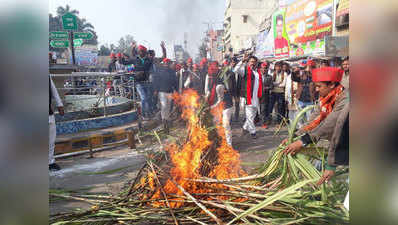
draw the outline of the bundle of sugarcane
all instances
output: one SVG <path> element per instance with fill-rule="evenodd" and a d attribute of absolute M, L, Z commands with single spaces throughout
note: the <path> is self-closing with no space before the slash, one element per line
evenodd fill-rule
<path fill-rule="evenodd" d="M 149 159 L 129 189 L 118 196 L 55 196 L 90 202 L 94 206 L 87 211 L 56 215 L 50 218 L 50 222 L 56 224 L 190 224 L 341 224 L 347 224 L 349 220 L 348 213 L 343 206 L 342 201 L 348 188 L 347 182 L 337 179 L 319 187 L 314 184 L 320 177 L 320 173 L 311 163 L 311 158 L 316 157 L 323 161 L 324 157 L 323 150 L 309 156 L 299 153 L 293 156 L 283 154 L 284 145 L 280 145 L 269 160 L 259 169 L 259 173 L 249 176 L 227 179 L 217 179 L 213 177 L 184 178 L 190 185 L 181 185 L 181 178 L 176 177 L 170 172 L 169 163 L 160 164 L 159 162 L 165 162 L 166 154 L 159 153 Z M 289 143 L 294 140 L 293 135 L 297 121 L 307 109 L 300 113 L 289 130 Z M 180 190 L 171 194 L 164 184 L 166 180 Z M 201 188 L 187 191 L 186 187 L 194 184 Z M 203 176 L 211 174 L 207 171 L 199 173 Z M 337 173 L 345 173 L 348 171 L 338 171 Z"/>

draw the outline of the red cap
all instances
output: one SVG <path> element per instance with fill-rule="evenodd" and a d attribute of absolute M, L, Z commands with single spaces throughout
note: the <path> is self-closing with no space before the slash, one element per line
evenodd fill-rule
<path fill-rule="evenodd" d="M 315 66 L 315 62 L 312 60 L 307 60 L 307 64 L 305 65 L 309 66 L 313 66 L 311 67 Z"/>
<path fill-rule="evenodd" d="M 145 46 L 141 45 L 139 45 L 138 48 L 138 50 L 145 51 L 147 51 L 147 48 Z"/>
<path fill-rule="evenodd" d="M 261 65 L 261 67 L 265 68 L 266 66 L 267 68 L 267 62 L 263 62 Z"/>
<path fill-rule="evenodd" d="M 121 56 L 121 53 L 117 53 L 116 56 L 118 58 L 122 57 Z"/>
<path fill-rule="evenodd" d="M 162 61 L 162 63 L 170 63 L 172 61 L 170 59 L 166 58 L 165 57 Z"/>
<path fill-rule="evenodd" d="M 226 59 L 223 64 L 226 65 L 230 64 L 229 63 Z"/>
<path fill-rule="evenodd" d="M 322 68 L 313 69 L 312 72 L 312 81 L 315 82 L 329 81 L 334 82 L 339 82 L 343 79 L 342 78 L 344 72 L 342 69 L 334 67 L 324 67 Z"/>
<path fill-rule="evenodd" d="M 110 58 L 114 58 L 115 56 L 114 52 L 113 54 L 112 52 L 110 55 Z"/>
<path fill-rule="evenodd" d="M 176 67 L 176 71 L 178 71 L 183 67 L 179 64 L 176 64 L 175 69 Z"/>
<path fill-rule="evenodd" d="M 188 58 L 187 63 L 192 63 L 193 62 L 192 58 Z"/>

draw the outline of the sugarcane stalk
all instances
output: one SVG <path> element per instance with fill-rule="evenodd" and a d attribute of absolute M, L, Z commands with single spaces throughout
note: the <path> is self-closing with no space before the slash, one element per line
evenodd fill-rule
<path fill-rule="evenodd" d="M 149 166 L 150 166 L 154 174 L 154 176 L 156 180 L 157 181 L 160 188 L 161 192 L 164 197 L 166 201 L 166 203 L 169 208 L 171 214 L 173 218 L 176 225 L 178 225 L 178 222 L 171 207 L 163 188 L 157 176 L 157 173 L 155 171 L 151 162 L 149 162 Z"/>
<path fill-rule="evenodd" d="M 195 219 L 190 217 L 191 216 L 187 216 L 185 217 L 192 221 L 202 225 L 207 225 L 207 224 Z"/>
<path fill-rule="evenodd" d="M 92 200 L 85 198 L 71 196 L 56 194 L 50 193 L 52 194 L 48 194 L 51 196 L 63 198 L 67 199 L 71 199 L 80 201 L 84 201 L 94 205 L 97 203 L 107 203 L 107 201 L 101 200 Z"/>
<path fill-rule="evenodd" d="M 175 181 L 173 177 L 172 177 L 168 174 L 165 175 L 168 176 L 170 181 L 181 191 L 199 207 L 205 212 L 213 219 L 214 219 L 217 224 L 222 224 L 222 221 L 219 219 L 212 213 L 203 205 L 195 198 L 191 195 L 181 186 Z M 161 170 L 159 167 L 157 168 L 160 170 Z M 154 164 L 155 166 L 157 165 L 155 164 Z"/>

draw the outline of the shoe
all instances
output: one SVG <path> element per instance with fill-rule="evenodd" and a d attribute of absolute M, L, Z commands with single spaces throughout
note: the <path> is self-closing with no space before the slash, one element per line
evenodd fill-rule
<path fill-rule="evenodd" d="M 61 170 L 60 166 L 58 164 L 54 163 L 51 163 L 53 164 L 49 164 L 49 170 L 52 171 L 57 171 Z"/>
<path fill-rule="evenodd" d="M 265 123 L 263 123 L 262 126 L 262 128 L 266 129 L 267 128 L 267 124 Z"/>
<path fill-rule="evenodd" d="M 248 131 L 242 128 L 241 129 L 241 136 L 243 136 L 249 133 Z"/>
<path fill-rule="evenodd" d="M 256 134 L 251 134 L 252 139 L 256 139 Z"/>

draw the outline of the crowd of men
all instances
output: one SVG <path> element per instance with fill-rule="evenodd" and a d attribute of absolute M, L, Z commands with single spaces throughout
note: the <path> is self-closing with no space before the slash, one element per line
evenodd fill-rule
<path fill-rule="evenodd" d="M 148 50 L 142 45 L 137 46 L 133 43 L 131 56 L 119 53 L 110 55 L 111 59 L 109 66 L 109 72 L 121 72 L 126 71 L 129 65 L 133 65 L 135 76 L 136 88 L 141 100 L 142 114 L 144 121 L 153 118 L 160 108 L 160 112 L 164 127 L 167 131 L 170 125 L 170 112 L 173 107 L 170 95 L 174 92 L 181 92 L 185 89 L 190 88 L 196 90 L 198 94 L 206 98 L 209 104 L 214 106 L 222 102 L 224 107 L 223 122 L 226 132 L 228 143 L 232 145 L 230 124 L 232 120 L 244 122 L 242 129 L 242 134 L 249 133 L 252 138 L 256 139 L 256 125 L 261 125 L 266 128 L 271 125 L 279 125 L 291 122 L 300 110 L 315 103 L 320 97 L 315 84 L 312 79 L 312 70 L 319 68 L 339 68 L 342 73 L 341 85 L 348 89 L 349 64 L 348 59 L 328 61 L 329 60 L 305 59 L 292 62 L 286 61 L 260 61 L 254 56 L 245 54 L 242 58 L 234 57 L 225 60 L 222 64 L 203 58 L 198 64 L 194 64 L 192 58 L 183 63 L 179 63 L 172 61 L 166 57 L 166 50 L 162 41 L 161 45 L 163 52 L 162 57 L 156 59 L 154 50 Z M 113 88 L 115 93 L 120 89 L 123 78 L 115 76 L 113 82 Z M 299 124 L 300 127 L 311 120 L 309 112 Z M 277 118 L 272 117 L 274 111 Z M 121 89 L 118 93 L 124 93 Z"/>
<path fill-rule="evenodd" d="M 329 140 L 328 158 L 324 172 L 318 184 L 329 181 L 338 165 L 348 165 L 349 145 L 349 57 L 342 59 L 337 58 L 333 60 L 305 59 L 293 61 L 260 61 L 254 56 L 245 54 L 241 58 L 235 57 L 226 59 L 222 64 L 203 58 L 198 64 L 194 64 L 192 58 L 183 63 L 179 64 L 167 58 L 165 47 L 163 41 L 161 45 L 163 53 L 162 57 L 156 59 L 155 52 L 141 45 L 137 46 L 133 43 L 131 56 L 119 53 L 110 55 L 111 61 L 108 68 L 110 72 L 118 72 L 112 81 L 107 82 L 109 90 L 113 88 L 113 94 L 125 95 L 125 81 L 134 80 L 135 86 L 141 101 L 142 117 L 145 121 L 153 118 L 159 110 L 158 102 L 160 106 L 160 113 L 165 131 L 168 132 L 171 120 L 170 116 L 173 106 L 171 95 L 175 92 L 181 93 L 186 89 L 193 89 L 208 102 L 210 107 L 216 107 L 222 103 L 223 110 L 221 123 L 225 129 L 226 142 L 232 146 L 231 121 L 244 122 L 242 128 L 242 135 L 249 133 L 254 140 L 256 137 L 256 126 L 261 125 L 265 128 L 271 125 L 280 125 L 284 123 L 291 123 L 299 111 L 307 106 L 315 105 L 315 109 L 311 112 L 306 114 L 303 120 L 299 121 L 299 126 L 296 135 L 300 137 L 297 141 L 289 144 L 287 139 L 282 142 L 286 143 L 285 154 L 294 154 L 307 145 L 323 139 Z M 54 117 L 51 105 L 51 98 L 56 98 L 58 109 L 63 114 L 63 108 L 53 83 L 50 78 L 50 169 L 60 169 L 54 162 L 53 152 L 55 135 L 51 135 L 55 129 Z M 276 118 L 271 117 L 275 110 Z"/>

